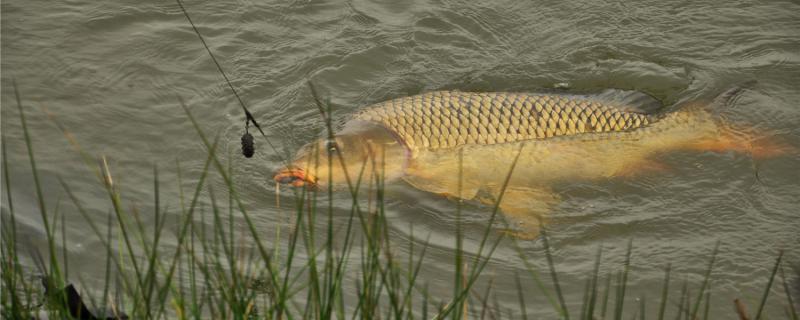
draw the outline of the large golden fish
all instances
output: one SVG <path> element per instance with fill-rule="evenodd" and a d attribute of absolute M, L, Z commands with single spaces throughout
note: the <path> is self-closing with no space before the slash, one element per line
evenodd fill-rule
<path fill-rule="evenodd" d="M 757 156 L 771 156 L 781 153 L 779 146 L 765 144 L 755 149 L 751 143 L 760 136 L 732 130 L 710 111 L 708 105 L 725 102 L 691 103 L 676 107 L 672 113 L 657 113 L 652 110 L 661 104 L 645 94 L 629 91 L 609 90 L 595 95 L 528 94 L 524 93 L 474 93 L 455 91 L 439 91 L 385 101 L 368 107 L 354 116 L 332 140 L 322 139 L 304 146 L 297 154 L 291 165 L 278 171 L 274 180 L 298 186 L 317 186 L 331 181 L 335 184 L 354 183 L 363 167 L 368 172 L 379 172 L 388 180 L 401 179 L 421 190 L 466 200 L 475 199 L 492 204 L 501 199 L 499 207 L 512 224 L 511 234 L 523 238 L 534 238 L 538 233 L 539 222 L 559 199 L 549 186 L 558 182 L 632 175 L 659 168 L 654 155 L 678 149 L 749 152 Z M 501 190 L 515 159 L 518 159 L 502 196 Z"/>

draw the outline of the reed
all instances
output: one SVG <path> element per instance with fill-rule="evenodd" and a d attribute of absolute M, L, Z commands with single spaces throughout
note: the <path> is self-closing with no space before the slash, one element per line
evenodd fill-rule
<path fill-rule="evenodd" d="M 787 281 L 785 271 L 782 265 L 780 268 L 781 277 L 785 295 L 786 295 L 787 303 L 786 307 L 789 318 L 793 320 L 797 320 L 798 318 L 797 309 L 796 311 L 791 289 L 790 291 L 789 285 Z M 795 284 L 800 286 L 800 283 Z M 800 287 L 796 288 L 800 290 Z M 800 280 L 797 281 L 800 282 Z"/>
<path fill-rule="evenodd" d="M 700 289 L 698 291 L 698 295 L 696 299 L 695 304 L 692 309 L 691 316 L 692 319 L 696 319 L 697 317 L 702 299 L 710 280 L 711 273 L 719 250 L 720 243 L 721 242 L 717 241 L 713 251 L 707 268 L 705 273 L 703 282 Z"/>
<path fill-rule="evenodd" d="M 658 316 L 658 320 L 663 320 L 667 304 L 667 300 L 669 291 L 669 285 L 671 268 L 671 264 L 667 264 L 665 271 L 664 283 L 662 287 L 661 301 L 660 304 Z"/>
<path fill-rule="evenodd" d="M 772 270 L 768 281 L 761 300 L 759 306 L 755 319 L 760 319 L 768 298 L 772 284 L 779 268 L 780 268 L 780 264 L 783 256 L 783 252 L 781 251 L 778 256 L 776 260 L 775 264 Z"/>

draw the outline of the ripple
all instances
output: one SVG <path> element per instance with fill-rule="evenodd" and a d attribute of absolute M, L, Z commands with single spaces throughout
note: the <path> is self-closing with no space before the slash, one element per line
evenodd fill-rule
<path fill-rule="evenodd" d="M 3 82 L 16 77 L 30 112 L 36 150 L 48 187 L 57 188 L 56 175 L 71 181 L 92 215 L 104 220 L 108 207 L 102 192 L 57 130 L 35 110 L 44 105 L 66 125 L 91 154 L 106 154 L 132 202 L 144 211 L 152 196 L 152 166 L 158 164 L 165 186 L 163 199 L 177 199 L 178 187 L 193 191 L 206 156 L 204 148 L 176 101 L 176 94 L 183 97 L 206 134 L 220 134 L 221 161 L 231 162 L 238 190 L 260 229 L 274 242 L 275 226 L 292 227 L 288 209 L 293 197 L 285 191 L 278 210 L 270 175 L 281 159 L 320 134 L 324 127 L 307 90 L 307 81 L 312 80 L 333 102 L 336 125 L 367 104 L 439 88 L 488 91 L 536 91 L 564 81 L 576 90 L 596 90 L 610 87 L 642 90 L 670 104 L 710 96 L 748 80 L 758 80 L 722 111 L 727 120 L 800 147 L 800 113 L 796 76 L 799 72 L 797 4 L 790 1 L 759 2 L 747 0 L 719 3 L 704 1 L 670 3 L 648 0 L 639 2 L 547 1 L 533 5 L 525 1 L 500 0 L 487 5 L 468 1 L 251 1 L 192 3 L 187 8 L 233 83 L 282 155 L 271 153 L 259 137 L 255 158 L 243 159 L 236 153 L 245 116 L 175 4 L 125 2 L 3 3 Z M 777 250 L 796 244 L 800 154 L 755 162 L 745 155 L 680 152 L 657 157 L 671 168 L 667 173 L 598 181 L 568 181 L 555 187 L 564 201 L 551 213 L 551 245 L 568 300 L 578 304 L 598 246 L 603 248 L 602 276 L 612 275 L 623 265 L 628 239 L 634 239 L 631 294 L 658 296 L 664 266 L 671 262 L 677 279 L 698 283 L 716 240 L 722 243 L 712 288 L 721 301 L 760 291 Z M 390 187 L 387 208 L 392 243 L 399 253 L 409 253 L 408 244 L 432 244 L 421 278 L 431 283 L 431 292 L 450 294 L 457 203 L 398 183 Z M 510 243 L 503 242 L 487 268 L 502 303 L 516 300 L 515 272 L 527 283 L 525 267 Z M 485 228 L 489 207 L 467 201 L 462 210 L 466 253 L 474 258 Z M 79 219 L 70 214 L 65 231 L 79 245 L 65 249 L 78 262 L 102 245 L 86 237 Z M 10 139 L 10 163 L 26 163 L 14 108 L 3 108 L 3 134 Z M 18 220 L 35 247 L 44 232 L 36 215 L 23 215 Z M 541 240 L 519 243 L 534 266 L 546 270 Z M 350 200 L 345 194 L 336 194 L 334 216 L 337 230 L 348 221 Z M 36 201 L 22 189 L 13 195 L 20 207 L 35 213 Z M 713 301 L 712 310 L 729 316 L 729 305 Z M 12 177 L 26 177 L 27 167 L 12 165 Z M 8 86 L 3 86 L 3 105 L 14 105 Z M 214 178 L 208 183 L 215 190 L 224 191 L 225 183 Z M 176 161 L 180 163 L 183 185 L 177 186 Z"/>

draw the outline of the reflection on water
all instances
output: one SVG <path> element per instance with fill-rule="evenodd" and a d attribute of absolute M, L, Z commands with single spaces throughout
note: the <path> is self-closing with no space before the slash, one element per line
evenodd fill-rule
<path fill-rule="evenodd" d="M 272 175 L 283 159 L 322 133 L 324 125 L 307 91 L 306 81 L 311 78 L 334 104 L 333 117 L 338 125 L 363 106 L 388 99 L 438 89 L 486 91 L 542 91 L 562 82 L 579 91 L 619 88 L 644 91 L 670 104 L 715 94 L 737 83 L 757 80 L 723 113 L 725 117 L 768 132 L 799 146 L 800 92 L 796 79 L 800 71 L 800 5 L 786 1 L 681 2 L 641 1 L 635 3 L 583 1 L 498 1 L 490 5 L 464 1 L 303 1 L 186 3 L 188 8 L 245 101 L 279 147 L 276 154 L 260 143 L 255 157 L 247 160 L 237 153 L 245 117 L 176 6 L 169 2 L 146 3 L 135 1 L 61 3 L 13 0 L 2 3 L 2 131 L 6 138 L 20 231 L 30 244 L 45 248 L 20 128 L 9 82 L 16 78 L 23 96 L 49 207 L 64 207 L 72 271 L 87 279 L 104 269 L 92 262 L 100 245 L 75 211 L 65 203 L 57 178 L 68 181 L 91 214 L 103 221 L 109 207 L 102 188 L 42 108 L 57 118 L 89 153 L 107 155 L 127 205 L 147 213 L 152 203 L 152 166 L 158 166 L 165 185 L 161 195 L 173 214 L 180 205 L 176 165 L 180 165 L 184 191 L 192 188 L 203 165 L 204 151 L 174 96 L 183 96 L 205 131 L 221 136 L 243 198 L 269 240 L 277 225 L 288 225 L 289 196 L 284 191 L 283 210 L 277 210 Z M 723 243 L 714 276 L 714 312 L 729 315 L 734 296 L 756 301 L 775 253 L 785 247 L 789 261 L 796 261 L 800 220 L 799 155 L 759 161 L 737 154 L 675 152 L 659 158 L 670 170 L 631 179 L 568 182 L 554 187 L 562 201 L 553 212 L 551 234 L 566 299 L 577 305 L 597 247 L 603 245 L 607 271 L 622 264 L 627 239 L 634 239 L 633 266 L 629 284 L 630 296 L 658 297 L 663 265 L 671 262 L 675 272 L 696 282 L 716 241 Z M 454 241 L 455 203 L 399 183 L 390 186 L 387 211 L 397 244 L 428 239 L 437 246 L 427 254 L 423 275 L 433 291 L 448 295 Z M 488 268 L 505 308 L 517 308 L 514 273 L 525 273 L 512 245 L 502 244 Z M 466 250 L 475 251 L 489 209 L 479 204 L 465 204 Z M 336 194 L 335 224 L 348 219 L 350 200 L 346 194 Z M 532 258 L 543 257 L 539 240 L 519 243 Z M 547 310 L 547 301 L 531 297 L 535 305 Z M 532 259 L 534 265 L 545 267 L 544 259 Z M 152 217 L 144 216 L 143 223 L 153 225 Z M 767 310 L 774 318 L 783 310 Z M 212 182 L 222 191 L 222 181 Z"/>

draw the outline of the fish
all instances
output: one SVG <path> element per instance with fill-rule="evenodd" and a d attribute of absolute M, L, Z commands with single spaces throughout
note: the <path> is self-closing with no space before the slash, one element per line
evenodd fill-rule
<path fill-rule="evenodd" d="M 561 199 L 552 187 L 558 183 L 634 176 L 666 169 L 656 158 L 663 153 L 681 150 L 748 153 L 758 158 L 773 157 L 785 153 L 785 146 L 764 142 L 765 135 L 749 130 L 735 129 L 721 117 L 716 109 L 739 93 L 739 89 L 730 90 L 709 101 L 694 101 L 667 108 L 654 98 L 642 92 L 611 89 L 595 94 L 575 94 L 488 92 L 435 91 L 393 99 L 369 106 L 353 115 L 332 137 L 322 138 L 301 147 L 290 164 L 276 172 L 274 181 L 298 187 L 318 188 L 330 184 L 340 186 L 354 183 L 366 172 L 379 172 L 384 182 L 403 181 L 420 190 L 456 199 L 477 201 L 498 206 L 509 225 L 502 231 L 520 239 L 536 239 L 541 226 Z"/>

